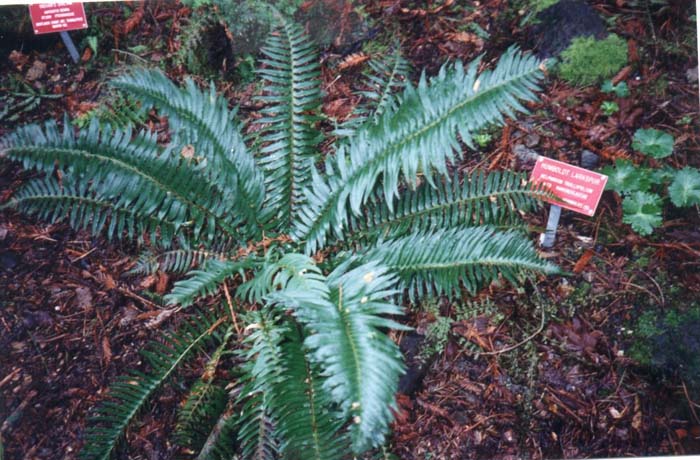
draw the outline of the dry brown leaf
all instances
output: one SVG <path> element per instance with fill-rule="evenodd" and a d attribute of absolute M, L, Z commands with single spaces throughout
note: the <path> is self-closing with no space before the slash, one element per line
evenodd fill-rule
<path fill-rule="evenodd" d="M 363 52 L 359 52 L 348 55 L 338 64 L 338 71 L 344 71 L 353 67 L 356 67 L 366 62 L 370 59 L 369 55 Z"/>
<path fill-rule="evenodd" d="M 165 293 L 167 289 L 169 280 L 169 276 L 165 273 L 161 271 L 158 275 L 158 277 L 155 290 L 157 294 L 161 295 L 165 294 Z"/>
<path fill-rule="evenodd" d="M 102 340 L 102 349 L 103 357 L 105 361 L 105 365 L 108 365 L 110 363 L 112 356 L 112 352 L 108 336 L 104 336 Z"/>

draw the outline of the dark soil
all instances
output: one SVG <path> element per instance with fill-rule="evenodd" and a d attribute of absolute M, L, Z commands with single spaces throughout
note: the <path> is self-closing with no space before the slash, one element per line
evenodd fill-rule
<path fill-rule="evenodd" d="M 493 285 L 471 300 L 484 307 L 472 315 L 461 315 L 460 304 L 442 301 L 436 313 L 424 305 L 410 310 L 408 322 L 417 331 L 402 342 L 402 348 L 415 356 L 430 325 L 440 316 L 452 318 L 447 342 L 421 365 L 414 363 L 398 397 L 400 408 L 388 448 L 402 459 L 525 458 L 569 458 L 642 455 L 700 454 L 700 383 L 685 381 L 675 369 L 657 371 L 640 366 L 629 354 L 635 342 L 635 321 L 645 310 L 663 311 L 688 306 L 700 299 L 700 215 L 696 209 L 666 214 L 664 226 L 647 239 L 636 235 L 622 222 L 620 201 L 608 191 L 592 219 L 564 212 L 555 247 L 543 254 L 569 272 L 569 276 L 532 279 L 519 288 Z M 0 432 L 7 459 L 74 459 L 81 446 L 90 409 L 103 398 L 108 385 L 127 369 L 144 367 L 138 351 L 181 322 L 183 314 L 169 316 L 148 293 L 163 294 L 173 283 L 167 276 L 129 276 L 139 248 L 111 243 L 70 229 L 64 224 L 49 225 L 7 211 L 0 214 Z M 646 9 L 645 2 L 593 2 L 589 4 L 602 21 L 583 25 L 598 35 L 601 25 L 629 41 L 630 67 L 617 76 L 629 85 L 632 97 L 617 100 L 621 110 L 611 117 L 602 116 L 599 105 L 611 98 L 595 88 L 577 89 L 551 78 L 542 90 L 540 103 L 529 107 L 532 114 L 508 123 L 481 152 L 471 152 L 460 167 L 527 168 L 515 153 L 526 149 L 578 165 L 584 148 L 606 165 L 618 158 L 640 159 L 629 144 L 637 127 L 656 127 L 674 135 L 676 142 L 672 166 L 700 166 L 698 84 L 689 71 L 697 66 L 694 38 L 688 40 L 688 18 L 695 13 L 691 2 L 673 1 Z M 181 80 L 187 69 L 172 65 L 179 31 L 193 13 L 175 2 L 149 2 L 145 6 L 105 4 L 90 6 L 91 32 L 101 33 L 97 56 L 81 40 L 87 32 L 76 33 L 84 60 L 77 66 L 70 65 L 62 45 L 30 44 L 0 58 L 0 93 L 10 91 L 9 79 L 24 81 L 34 90 L 63 97 L 43 100 L 37 109 L 0 122 L 0 136 L 25 123 L 69 113 L 74 118 L 95 107 L 109 73 L 140 60 L 165 67 L 172 77 Z M 398 37 L 414 68 L 433 73 L 448 59 L 470 60 L 483 53 L 486 64 L 513 43 L 536 43 L 543 30 L 521 22 L 522 14 L 507 1 L 459 2 L 381 1 L 363 3 L 371 27 L 339 27 L 362 32 L 324 49 L 325 113 L 341 118 L 350 112 L 362 66 L 339 71 L 336 66 L 368 41 Z M 184 386 L 178 383 L 165 387 L 128 433 L 128 449 L 120 458 L 172 459 L 179 452 L 168 439 Z M 228 70 L 217 78 L 217 85 L 248 113 L 260 109 L 253 100 L 254 84 L 242 85 L 215 47 L 212 62 Z M 7 200 L 28 175 L 4 163 L 0 165 L 0 204 Z M 547 219 L 545 210 L 526 218 L 533 228 L 541 229 Z M 181 371 L 178 382 L 196 377 L 201 370 L 195 364 Z M 47 66 L 38 78 L 26 79 L 37 60 Z M 164 121 L 151 114 L 147 123 L 156 130 Z M 348 20 L 340 8 L 337 20 Z"/>

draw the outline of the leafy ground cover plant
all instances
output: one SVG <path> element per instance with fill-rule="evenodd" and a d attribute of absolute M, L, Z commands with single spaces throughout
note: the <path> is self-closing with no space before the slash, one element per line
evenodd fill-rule
<path fill-rule="evenodd" d="M 480 63 L 446 65 L 432 79 L 423 75 L 416 87 L 407 83 L 400 97 L 381 97 L 396 84 L 396 74 L 383 72 L 371 81 L 378 97 L 369 98 L 362 123 L 353 122 L 323 159 L 317 147 L 324 134 L 318 129 L 320 97 L 319 65 L 315 48 L 296 24 L 284 23 L 269 37 L 259 73 L 265 84 L 258 137 L 245 140 L 235 112 L 213 87 L 203 92 L 190 79 L 180 88 L 157 70 L 139 70 L 113 80 L 112 85 L 167 119 L 171 130 L 168 145 L 158 144 L 155 133 L 113 128 L 94 119 L 78 132 L 68 120 L 24 127 L 0 141 L 0 156 L 45 173 L 45 178 L 31 180 L 4 205 L 52 221 L 66 219 L 73 227 L 137 241 L 147 249 L 138 269 L 189 272 L 166 297 L 167 304 L 184 308 L 223 289 L 222 307 L 197 310 L 181 328 L 143 352 L 150 372 L 130 371 L 111 386 L 110 394 L 90 420 L 82 458 L 109 458 L 117 450 L 126 430 L 156 391 L 193 357 L 209 350 L 206 368 L 189 392 L 179 414 L 174 441 L 200 458 L 301 458 L 332 459 L 363 452 L 382 443 L 392 417 L 397 380 L 404 368 L 398 348 L 386 332 L 405 328 L 395 321 L 401 299 L 417 300 L 434 295 L 456 296 L 502 277 L 515 283 L 526 272 L 556 273 L 556 267 L 541 258 L 519 229 L 520 213 L 534 207 L 547 192 L 530 186 L 522 175 L 508 172 L 453 173 L 450 168 L 463 154 L 458 138 L 469 145 L 480 130 L 524 109 L 522 101 L 533 101 L 541 73 L 537 59 L 510 48 L 492 69 L 478 73 Z M 217 368 L 239 365 L 234 381 L 221 378 Z"/>
<path fill-rule="evenodd" d="M 662 211 L 667 196 L 675 207 L 686 207 L 700 204 L 700 172 L 696 168 L 688 167 L 678 170 L 669 167 L 655 168 L 634 165 L 630 160 L 617 159 L 614 166 L 607 166 L 601 171 L 610 177 L 605 189 L 613 190 L 623 197 L 623 222 L 630 224 L 633 230 L 641 235 L 649 235 L 663 223 Z M 647 156 L 656 159 L 666 158 L 672 154 L 674 141 L 673 136 L 657 129 L 638 129 L 634 136 L 632 147 Z"/>
<path fill-rule="evenodd" d="M 604 79 L 612 77 L 627 63 L 628 57 L 627 43 L 614 33 L 604 39 L 598 40 L 592 37 L 579 37 L 574 39 L 571 44 L 561 55 L 561 60 L 556 69 L 559 76 L 571 84 L 577 86 L 587 86 L 599 83 Z"/>

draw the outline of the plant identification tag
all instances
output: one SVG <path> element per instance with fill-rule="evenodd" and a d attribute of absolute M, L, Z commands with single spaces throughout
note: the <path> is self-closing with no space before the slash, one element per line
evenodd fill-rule
<path fill-rule="evenodd" d="M 559 198 L 561 202 L 552 201 L 551 204 L 593 217 L 608 179 L 607 176 L 559 161 L 540 156 L 537 161 L 530 177 L 530 182 L 537 184 L 545 184 L 554 195 Z"/>
<path fill-rule="evenodd" d="M 83 4 L 70 2 L 57 2 L 55 3 L 49 3 L 33 4 L 29 5 L 29 9 L 33 27 L 35 34 L 42 34 L 60 32 L 87 28 L 88 26 Z"/>

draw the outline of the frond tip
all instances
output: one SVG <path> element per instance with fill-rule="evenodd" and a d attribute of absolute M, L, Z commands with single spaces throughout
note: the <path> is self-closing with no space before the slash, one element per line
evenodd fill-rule
<path fill-rule="evenodd" d="M 511 49 L 501 57 L 494 69 L 478 74 L 479 60 L 464 68 L 460 62 L 451 67 L 443 67 L 437 76 L 429 80 L 424 75 L 417 87 L 407 86 L 397 111 L 385 113 L 376 124 L 367 123 L 354 134 L 347 147 L 341 144 L 335 157 L 327 162 L 327 179 L 315 176 L 312 189 L 308 192 L 309 204 L 304 209 L 292 234 L 295 239 L 306 242 L 307 253 L 311 253 L 325 245 L 327 234 L 331 230 L 341 238 L 350 214 L 358 216 L 377 185 L 381 184 L 382 195 L 389 206 L 398 193 L 400 178 L 415 186 L 419 172 L 431 186 L 436 182 L 435 177 L 448 175 L 448 167 L 461 153 L 457 135 L 468 145 L 472 145 L 472 134 L 487 125 L 502 123 L 504 118 L 526 110 L 520 101 L 534 101 L 538 82 L 542 74 L 536 58 Z"/>
<path fill-rule="evenodd" d="M 179 333 L 166 336 L 167 344 L 153 343 L 143 354 L 151 367 L 151 372 L 147 374 L 135 371 L 120 377 L 118 381 L 111 385 L 109 393 L 109 400 L 102 402 L 89 421 L 86 431 L 86 442 L 79 458 L 86 460 L 108 460 L 116 449 L 126 429 L 159 387 L 172 376 L 176 369 L 194 354 L 205 346 L 221 339 L 215 331 L 220 322 L 216 317 L 201 312 L 194 323 L 184 323 Z"/>
<path fill-rule="evenodd" d="M 291 309 L 298 320 L 304 324 L 308 334 L 303 344 L 311 350 L 312 362 L 320 367 L 322 375 L 326 376 L 323 388 L 351 422 L 350 435 L 353 452 L 360 453 L 381 443 L 393 418 L 392 411 L 399 376 L 404 370 L 400 351 L 382 329 L 407 329 L 384 315 L 401 315 L 400 307 L 383 300 L 396 292 L 394 288 L 396 280 L 385 267 L 373 262 L 348 271 L 348 264 L 343 264 L 326 278 L 327 290 L 298 289 L 292 286 L 270 296 L 275 305 L 284 310 Z"/>
<path fill-rule="evenodd" d="M 421 297 L 435 295 L 458 295 L 462 286 L 472 293 L 485 284 L 498 279 L 499 275 L 516 284 L 519 275 L 524 272 L 541 272 L 549 274 L 559 273 L 559 269 L 553 264 L 540 258 L 531 243 L 518 231 L 499 232 L 488 226 L 477 227 L 419 232 L 382 243 L 366 252 L 362 257 L 363 260 L 381 260 L 390 268 L 399 274 L 401 280 L 400 287 L 407 290 L 411 300 Z"/>

